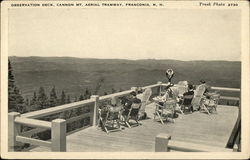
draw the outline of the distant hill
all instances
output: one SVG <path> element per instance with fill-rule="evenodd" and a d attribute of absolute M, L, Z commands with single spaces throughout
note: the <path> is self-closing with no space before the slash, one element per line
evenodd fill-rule
<path fill-rule="evenodd" d="M 175 75 L 172 81 L 176 83 L 181 80 L 186 80 L 194 84 L 198 84 L 200 79 L 206 80 L 210 85 L 215 86 L 239 88 L 240 86 L 241 70 L 241 62 L 221 61 L 188 61 L 166 60 L 157 60 L 153 59 L 139 60 L 109 59 L 91 59 L 67 57 L 9 57 L 12 64 L 16 82 L 25 97 L 29 97 L 41 86 L 45 87 L 45 91 L 49 92 L 53 85 L 60 94 L 62 89 L 63 90 L 72 97 L 77 96 L 87 88 L 93 91 L 99 79 L 104 79 L 104 82 L 99 94 L 101 95 L 105 92 L 110 93 L 112 88 L 116 89 L 118 91 L 128 89 L 134 86 L 142 86 L 154 84 L 158 81 L 166 82 L 165 73 L 166 69 L 171 68 L 175 71 Z"/>

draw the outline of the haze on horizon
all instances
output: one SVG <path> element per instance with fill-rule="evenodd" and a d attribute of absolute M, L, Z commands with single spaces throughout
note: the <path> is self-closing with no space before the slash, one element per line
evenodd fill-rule
<path fill-rule="evenodd" d="M 9 12 L 9 56 L 15 56 L 26 57 L 30 56 L 51 57 L 70 57 L 87 58 L 110 59 L 170 59 L 186 61 L 193 60 L 215 60 L 240 61 L 241 43 L 241 30 L 240 11 L 236 10 L 217 10 L 213 9 L 209 10 L 188 9 L 184 10 L 172 9 L 11 9 Z"/>

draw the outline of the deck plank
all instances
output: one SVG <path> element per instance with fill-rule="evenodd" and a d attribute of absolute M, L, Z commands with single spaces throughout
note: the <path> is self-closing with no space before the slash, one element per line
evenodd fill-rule
<path fill-rule="evenodd" d="M 150 104 L 146 107 L 146 111 L 150 119 L 145 120 L 141 121 L 142 125 L 130 129 L 126 127 L 124 130 L 116 132 L 112 132 L 108 134 L 103 131 L 99 128 L 91 127 L 72 134 L 67 137 L 67 151 L 72 152 L 139 152 L 154 152 L 155 138 L 159 133 L 166 133 L 171 135 L 172 139 L 180 141 L 198 143 L 196 144 L 210 145 L 218 147 L 225 147 L 238 115 L 238 108 L 231 106 L 218 106 L 218 113 L 209 115 L 205 114 L 206 113 L 195 112 L 191 114 L 183 115 L 179 115 L 179 117 L 175 119 L 175 123 L 167 123 L 163 125 L 161 123 L 153 121 L 154 104 Z M 49 151 L 46 149 L 41 149 L 41 147 L 38 147 L 31 150 L 32 151 Z"/>

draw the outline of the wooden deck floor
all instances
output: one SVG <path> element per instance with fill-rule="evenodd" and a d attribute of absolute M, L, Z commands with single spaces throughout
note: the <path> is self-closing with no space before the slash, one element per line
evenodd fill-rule
<path fill-rule="evenodd" d="M 206 144 L 221 147 L 225 147 L 226 144 L 237 118 L 238 114 L 238 108 L 231 106 L 218 106 L 218 113 L 209 115 L 205 114 L 206 113 L 194 112 L 193 114 L 179 115 L 179 117 L 175 119 L 175 123 L 167 123 L 163 125 L 160 123 L 153 120 L 154 104 L 149 104 L 146 109 L 147 112 L 150 119 L 145 120 L 141 121 L 142 125 L 130 129 L 126 127 L 124 130 L 116 132 L 112 132 L 108 134 L 98 128 L 91 127 L 77 132 L 67 136 L 67 151 L 72 152 L 139 152 L 154 152 L 155 138 L 159 133 L 166 133 L 171 135 L 173 140 L 174 139 L 188 142 L 192 142 L 202 144 Z M 47 148 L 43 147 L 38 147 L 30 150 L 34 152 L 47 151 L 51 151 Z"/>

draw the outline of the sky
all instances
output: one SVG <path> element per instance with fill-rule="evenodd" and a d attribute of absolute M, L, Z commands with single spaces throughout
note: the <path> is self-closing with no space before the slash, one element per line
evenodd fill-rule
<path fill-rule="evenodd" d="M 116 9 L 106 9 L 102 8 L 94 9 L 65 9 L 60 8 L 56 9 L 9 9 L 9 56 L 60 56 L 88 58 L 135 59 L 164 59 L 189 60 L 219 60 L 240 61 L 241 43 L 241 31 L 240 10 L 194 9 Z"/>

